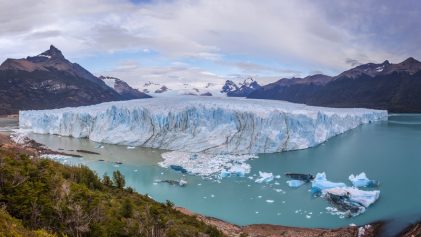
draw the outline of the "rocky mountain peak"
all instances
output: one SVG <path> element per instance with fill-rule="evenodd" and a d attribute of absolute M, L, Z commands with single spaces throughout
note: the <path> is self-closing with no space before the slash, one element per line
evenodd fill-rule
<path fill-rule="evenodd" d="M 54 46 L 55 45 L 50 45 L 50 46 L 49 50 L 46 51 L 39 55 L 49 56 L 53 58 L 63 58 L 64 60 L 64 57 L 61 51 Z"/>
<path fill-rule="evenodd" d="M 412 57 L 410 57 L 408 58 L 402 62 L 400 63 L 403 64 L 409 65 L 414 64 L 421 64 L 421 62 L 420 62 Z"/>

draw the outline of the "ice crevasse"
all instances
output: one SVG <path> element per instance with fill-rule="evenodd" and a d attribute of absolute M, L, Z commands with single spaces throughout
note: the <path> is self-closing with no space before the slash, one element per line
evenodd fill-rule
<path fill-rule="evenodd" d="M 169 97 L 102 103 L 97 105 L 49 110 L 27 111 L 20 111 L 19 122 L 20 127 L 36 133 L 87 138 L 96 142 L 156 148 L 178 151 L 211 154 L 229 154 L 234 155 L 278 152 L 308 148 L 319 144 L 334 136 L 363 124 L 387 119 L 387 112 L 381 110 L 359 109 L 345 109 L 316 107 L 280 101 L 246 99 L 242 98 L 227 98 L 187 96 L 183 97 Z"/>

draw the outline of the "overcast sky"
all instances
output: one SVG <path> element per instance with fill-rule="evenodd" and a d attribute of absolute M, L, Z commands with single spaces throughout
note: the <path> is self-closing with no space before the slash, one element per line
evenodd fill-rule
<path fill-rule="evenodd" d="M 417 0 L 353 0 L 345 1 L 323 0 L 228 0 L 186 1 L 169 0 L 165 1 L 83 0 L 40 0 L 36 1 L 18 0 L 0 0 L 0 60 L 36 55 L 47 49 L 51 43 L 60 48 L 67 58 L 80 64 L 97 75 L 104 74 L 120 77 L 135 86 L 147 80 L 177 80 L 181 81 L 214 80 L 223 80 L 227 78 L 250 75 L 263 80 L 272 81 L 282 77 L 301 76 L 321 72 L 331 76 L 360 63 L 389 61 L 399 62 L 410 56 L 421 59 L 421 2 Z"/>

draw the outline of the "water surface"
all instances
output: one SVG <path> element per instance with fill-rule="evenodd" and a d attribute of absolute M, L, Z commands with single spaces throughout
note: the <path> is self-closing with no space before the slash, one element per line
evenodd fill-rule
<path fill-rule="evenodd" d="M 366 171 L 368 177 L 380 181 L 381 198 L 363 214 L 357 217 L 341 219 L 326 212 L 327 202 L 319 198 L 312 198 L 309 191 L 309 185 L 296 189 L 290 188 L 284 183 L 289 179 L 282 177 L 269 184 L 259 184 L 247 178 L 226 178 L 219 182 L 214 180 L 206 180 L 196 176 L 184 175 L 158 166 L 161 150 L 146 148 L 129 149 L 125 146 L 100 144 L 84 139 L 78 139 L 48 135 L 30 135 L 36 140 L 54 149 L 62 149 L 66 151 L 80 149 L 96 151 L 102 155 L 81 154 L 83 158 L 68 159 L 62 162 L 74 164 L 85 164 L 102 176 L 105 173 L 111 174 L 114 170 L 119 170 L 126 176 L 126 183 L 140 193 L 148 194 L 158 201 L 170 200 L 176 204 L 202 214 L 216 217 L 239 225 L 262 223 L 307 227 L 337 227 L 352 224 L 365 224 L 373 221 L 409 217 L 419 217 L 421 212 L 421 115 L 397 115 L 389 116 L 389 121 L 367 124 L 333 138 L 319 146 L 303 150 L 272 154 L 261 154 L 258 159 L 249 161 L 252 167 L 250 175 L 254 175 L 261 171 L 270 172 L 281 175 L 287 172 L 300 172 L 307 173 L 326 172 L 328 179 L 349 184 L 348 175 Z M 188 184 L 185 188 L 155 182 L 160 179 L 188 180 Z M 114 161 L 120 161 L 124 163 L 118 166 Z M 265 200 L 274 200 L 270 204 Z"/>

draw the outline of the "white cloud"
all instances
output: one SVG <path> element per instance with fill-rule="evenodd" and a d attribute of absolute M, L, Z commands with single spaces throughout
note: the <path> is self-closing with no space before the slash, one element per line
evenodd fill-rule
<path fill-rule="evenodd" d="M 291 0 L 287 1 L 269 0 L 262 1 L 246 0 L 214 0 L 210 1 L 200 0 L 159 1 L 149 4 L 138 4 L 117 0 L 76 0 L 72 1 L 58 0 L 33 1 L 30 5 L 26 0 L 0 0 L 0 60 L 9 57 L 23 57 L 27 55 L 39 53 L 53 43 L 72 57 L 81 57 L 102 52 L 113 53 L 122 50 L 151 51 L 156 52 L 172 60 L 181 60 L 185 58 L 195 58 L 230 64 L 224 61 L 224 56 L 241 55 L 250 58 L 263 58 L 291 66 L 300 65 L 311 70 L 327 70 L 338 71 L 348 68 L 350 60 L 355 62 L 380 61 L 387 59 L 394 61 L 402 60 L 410 53 L 421 53 L 417 51 L 409 51 L 402 47 L 382 47 L 382 41 L 376 42 L 384 37 L 400 33 L 416 34 L 403 27 L 410 24 L 403 11 L 399 17 L 405 19 L 400 28 L 396 24 L 392 32 L 379 32 L 372 28 L 382 25 L 372 23 L 377 15 L 387 16 L 395 12 L 383 5 L 370 16 L 364 9 L 365 4 L 348 4 L 330 1 Z M 230 66 L 257 70 L 272 70 L 275 74 L 287 69 L 256 67 L 256 63 L 240 62 Z M 349 16 L 344 17 L 337 13 L 349 10 Z M 414 11 L 409 16 L 418 16 L 419 11 Z M 413 49 L 414 47 L 409 40 L 407 48 Z M 398 32 L 402 28 L 409 32 Z M 370 10 L 375 10 L 371 4 Z"/>

